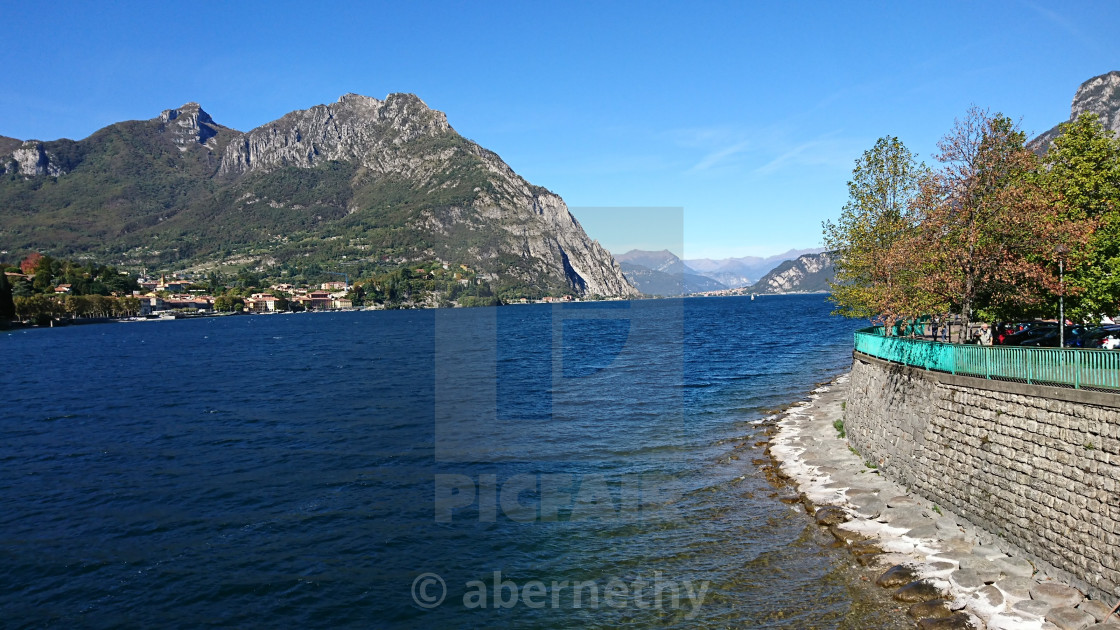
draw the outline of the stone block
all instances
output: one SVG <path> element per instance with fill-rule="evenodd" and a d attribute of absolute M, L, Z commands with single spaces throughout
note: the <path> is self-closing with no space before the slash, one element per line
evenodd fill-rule
<path fill-rule="evenodd" d="M 919 574 L 915 566 L 907 564 L 902 564 L 891 567 L 876 579 L 876 584 L 885 588 L 899 587 L 918 579 Z"/>
<path fill-rule="evenodd" d="M 982 587 L 975 592 L 967 603 L 967 607 L 972 610 L 981 617 L 987 617 L 997 612 L 1004 606 L 1005 600 L 1001 591 L 991 585 L 987 585 Z"/>
<path fill-rule="evenodd" d="M 826 506 L 817 510 L 815 514 L 815 519 L 817 524 L 825 526 L 835 525 L 850 520 L 848 514 L 841 508 L 833 506 Z"/>
<path fill-rule="evenodd" d="M 991 561 L 994 568 L 998 568 L 1004 576 L 1029 578 L 1033 575 L 1035 570 L 1033 565 L 1028 561 L 1022 558 L 1006 557 L 1001 557 Z"/>
<path fill-rule="evenodd" d="M 1030 589 L 1034 586 L 1034 582 L 1030 578 L 1020 577 L 1005 577 L 995 583 L 995 586 L 1001 590 L 1008 598 L 1015 600 L 1030 599 Z"/>
<path fill-rule="evenodd" d="M 1027 599 L 1013 603 L 1011 609 L 1015 612 L 1021 613 L 1032 616 L 1043 617 L 1052 607 L 1045 602 L 1040 600 Z"/>
<path fill-rule="evenodd" d="M 989 584 L 999 580 L 1002 574 L 998 568 L 991 561 L 974 555 L 960 559 L 960 568 L 973 571 L 982 582 Z"/>
<path fill-rule="evenodd" d="M 971 569 L 961 569 L 951 574 L 948 579 L 957 588 L 967 591 L 975 590 L 983 587 L 985 583 L 975 571 Z"/>
<path fill-rule="evenodd" d="M 1078 609 L 1093 616 L 1096 622 L 1102 622 L 1109 614 L 1111 610 L 1110 606 L 1100 601 L 1092 600 L 1086 600 L 1077 606 Z M 1116 619 L 1115 614 L 1112 619 Z"/>
<path fill-rule="evenodd" d="M 920 602 L 913 605 L 908 609 L 907 614 L 916 619 L 939 619 L 951 617 L 954 614 L 950 607 L 950 601 L 945 599 L 937 599 L 924 602 Z"/>
<path fill-rule="evenodd" d="M 1046 582 L 1035 585 L 1030 591 L 1032 599 L 1043 601 L 1056 608 L 1061 607 L 1074 608 L 1084 599 L 1083 595 L 1078 591 L 1070 587 L 1059 584 Z"/>
<path fill-rule="evenodd" d="M 1085 612 L 1069 607 L 1064 606 L 1051 609 L 1046 615 L 1045 619 L 1056 626 L 1061 630 L 1085 630 L 1095 623 L 1093 616 Z"/>
<path fill-rule="evenodd" d="M 924 602 L 936 599 L 943 599 L 947 597 L 948 593 L 946 588 L 947 583 L 929 580 L 918 580 L 909 583 L 901 587 L 892 594 L 892 598 L 899 602 L 908 603 Z"/>

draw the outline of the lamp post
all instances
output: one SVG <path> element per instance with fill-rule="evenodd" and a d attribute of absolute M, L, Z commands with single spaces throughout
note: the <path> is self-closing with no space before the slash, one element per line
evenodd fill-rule
<path fill-rule="evenodd" d="M 1059 275 L 1060 279 L 1059 300 L 1059 349 L 1064 348 L 1064 257 L 1068 252 L 1068 248 L 1064 245 L 1059 245 L 1055 248 L 1055 252 L 1059 257 Z"/>

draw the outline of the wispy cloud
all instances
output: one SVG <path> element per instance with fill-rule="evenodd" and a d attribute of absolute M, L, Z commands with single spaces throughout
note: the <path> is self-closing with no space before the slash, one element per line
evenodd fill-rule
<path fill-rule="evenodd" d="M 857 84 L 831 92 L 800 110 L 762 125 L 743 123 L 722 124 L 673 129 L 663 135 L 676 146 L 684 164 L 683 174 L 714 177 L 736 174 L 768 175 L 795 166 L 839 167 L 850 169 L 854 157 L 858 155 L 864 140 L 844 137 L 839 130 L 830 131 L 810 128 L 824 118 L 819 113 L 829 109 L 836 103 L 850 99 L 863 88 Z"/>
<path fill-rule="evenodd" d="M 688 170 L 691 172 L 699 172 L 707 170 L 719 164 L 730 157 L 743 152 L 748 149 L 751 145 L 750 141 L 744 140 L 707 154 L 697 163 Z"/>
<path fill-rule="evenodd" d="M 760 174 L 769 174 L 781 169 L 784 165 L 802 161 L 808 154 L 811 158 L 810 150 L 820 146 L 820 141 L 814 139 L 813 141 L 805 142 L 795 146 L 768 162 L 762 166 L 755 169 L 753 173 Z"/>
<path fill-rule="evenodd" d="M 1092 37 L 1074 25 L 1074 23 L 1060 13 L 1056 12 L 1029 0 L 1024 0 L 1022 3 L 1050 22 L 1070 35 L 1075 39 L 1102 53 L 1106 52 L 1104 48 Z"/>
<path fill-rule="evenodd" d="M 730 137 L 740 136 L 743 132 L 740 127 L 729 125 L 713 125 L 709 126 L 680 128 L 667 131 L 662 135 L 681 147 L 696 148 L 708 148 L 724 142 Z"/>
<path fill-rule="evenodd" d="M 1083 37 L 1083 33 L 1073 25 L 1073 23 L 1058 13 L 1050 10 L 1031 1 L 1025 0 L 1024 4 L 1054 24 L 1076 37 Z"/>
<path fill-rule="evenodd" d="M 625 154 L 621 153 L 611 153 L 607 154 L 586 156 L 582 154 L 550 162 L 545 165 L 550 172 L 574 175 L 598 175 L 659 172 L 678 169 L 679 165 L 673 162 L 666 156 L 650 153 Z M 522 167 L 529 171 L 529 167 Z"/>
<path fill-rule="evenodd" d="M 754 174 L 769 175 L 785 168 L 796 166 L 813 166 L 850 167 L 853 159 L 853 155 L 858 155 L 858 148 L 854 140 L 840 137 L 838 132 L 830 132 L 813 139 L 796 144 L 761 166 L 753 170 Z"/>
<path fill-rule="evenodd" d="M 754 143 L 752 136 L 757 135 L 740 126 L 728 125 L 711 125 L 711 126 L 680 128 L 667 131 L 662 135 L 679 148 L 677 152 L 685 157 L 685 164 L 692 164 L 684 168 L 684 172 L 695 173 L 706 171 L 718 167 L 728 166 L 734 157 L 751 149 Z"/>

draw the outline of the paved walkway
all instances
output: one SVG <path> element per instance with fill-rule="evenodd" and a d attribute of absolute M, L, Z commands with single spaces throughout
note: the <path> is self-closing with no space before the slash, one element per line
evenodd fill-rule
<path fill-rule="evenodd" d="M 791 407 L 779 422 L 777 434 L 771 439 L 770 453 L 780 464 L 780 469 L 797 484 L 818 522 L 847 546 L 857 561 L 874 572 L 871 577 L 882 587 L 894 589 L 894 599 L 911 604 L 910 614 L 919 620 L 919 628 L 946 628 L 1120 630 L 1120 619 L 1115 615 L 1106 623 L 1101 623 L 1114 603 L 1088 600 L 1078 591 L 1037 572 L 1029 561 L 1008 554 L 998 538 L 977 529 L 923 499 L 905 494 L 905 490 L 865 463 L 840 435 L 834 423 L 843 420 L 848 375 L 843 375 L 812 393 L 809 400 Z"/>

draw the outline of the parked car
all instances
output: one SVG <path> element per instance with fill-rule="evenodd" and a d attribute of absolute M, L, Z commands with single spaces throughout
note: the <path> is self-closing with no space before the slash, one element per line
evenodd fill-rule
<path fill-rule="evenodd" d="M 1058 347 L 1059 343 L 1059 331 L 1056 325 L 1053 328 L 1044 334 L 1024 340 L 1019 345 L 1026 347 Z M 1086 326 L 1078 325 L 1066 325 L 1064 332 L 1064 347 L 1083 347 L 1083 336 L 1087 330 Z"/>
<path fill-rule="evenodd" d="M 997 345 L 1004 345 L 1005 339 L 1009 336 L 1018 332 L 1024 329 L 1024 324 L 1020 323 L 1008 323 L 1003 322 L 995 324 L 993 335 L 993 342 Z"/>
<path fill-rule="evenodd" d="M 1086 331 L 1082 338 L 1083 347 L 1090 349 L 1098 349 L 1104 347 L 1107 339 L 1111 336 L 1120 338 L 1120 325 L 1105 325 L 1092 328 Z"/>
<path fill-rule="evenodd" d="M 1027 341 L 1036 338 L 1044 336 L 1052 332 L 1056 335 L 1058 325 L 1056 322 L 1036 321 L 1019 323 L 1019 330 L 1003 336 L 1001 345 L 1021 345 Z"/>

